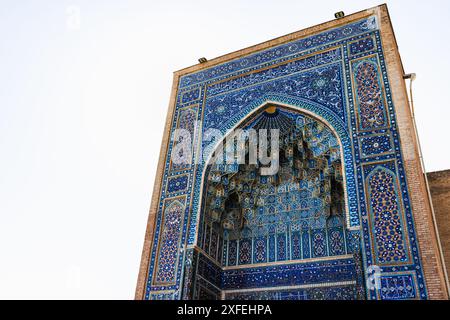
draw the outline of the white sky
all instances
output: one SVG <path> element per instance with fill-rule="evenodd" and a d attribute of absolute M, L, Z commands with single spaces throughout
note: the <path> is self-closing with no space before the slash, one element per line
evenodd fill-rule
<path fill-rule="evenodd" d="M 196 63 L 199 57 L 211 58 L 333 19 L 334 12 L 342 10 L 348 14 L 377 5 L 378 1 L 330 0 L 256 1 L 138 1 L 132 0 L 110 1 L 11 1 L 0 0 L 0 298 L 42 298 L 133 299 L 154 178 L 171 86 L 172 72 Z M 450 107 L 447 96 L 450 89 L 449 35 L 450 1 L 394 1 L 388 3 L 406 72 L 415 72 L 419 75 L 415 85 L 416 113 L 427 169 L 431 171 L 450 168 L 450 152 L 448 147 Z M 73 17 L 78 9 L 80 13 L 79 29 Z"/>

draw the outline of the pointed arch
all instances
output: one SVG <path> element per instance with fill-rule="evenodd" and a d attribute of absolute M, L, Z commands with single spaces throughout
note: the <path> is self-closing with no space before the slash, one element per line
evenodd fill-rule
<path fill-rule="evenodd" d="M 196 182 L 196 190 L 200 196 L 198 200 L 194 204 L 191 215 L 191 225 L 189 229 L 190 246 L 197 243 L 197 233 L 201 215 L 203 196 L 204 182 L 207 175 L 208 165 L 212 159 L 212 155 L 233 131 L 240 127 L 248 120 L 264 109 L 267 105 L 272 104 L 304 114 L 322 123 L 330 129 L 338 141 L 340 148 L 344 185 L 346 216 L 346 225 L 349 230 L 358 230 L 360 225 L 360 216 L 356 190 L 355 167 L 352 149 L 352 141 L 347 129 L 346 124 L 335 114 L 325 107 L 317 103 L 301 98 L 295 98 L 277 94 L 266 94 L 248 105 L 243 107 L 240 112 L 226 122 L 220 130 L 223 135 L 223 139 L 217 142 L 213 147 L 209 153 L 203 160 L 203 164 L 198 166 L 196 173 L 197 177 Z"/>
<path fill-rule="evenodd" d="M 239 247 L 240 253 L 244 252 L 244 259 L 239 254 L 239 264 L 251 263 L 250 250 L 244 249 L 252 246 L 248 238 L 255 240 L 259 237 L 268 237 L 270 233 L 275 233 L 276 261 L 289 260 L 293 255 L 285 250 L 290 240 L 292 228 L 300 228 L 301 233 L 306 233 L 305 229 L 313 229 L 313 232 L 308 231 L 308 238 L 312 237 L 314 251 L 306 256 L 316 258 L 331 255 L 341 255 L 347 252 L 345 242 L 346 236 L 345 229 L 347 224 L 343 221 L 333 226 L 334 243 L 329 240 L 327 231 L 328 225 L 326 215 L 339 214 L 343 219 L 348 216 L 348 206 L 343 204 L 345 192 L 341 183 L 335 181 L 343 181 L 342 168 L 342 151 L 333 159 L 331 150 L 342 149 L 335 132 L 331 131 L 330 126 L 301 111 L 270 102 L 261 106 L 263 113 L 259 113 L 259 108 L 237 127 L 251 128 L 262 123 L 270 126 L 279 120 L 272 118 L 275 113 L 268 111 L 275 107 L 279 110 L 275 115 L 288 122 L 285 118 L 290 113 L 289 121 L 305 123 L 300 128 L 300 135 L 284 147 L 290 148 L 300 140 L 308 144 L 317 141 L 319 153 L 315 154 L 310 147 L 304 146 L 303 152 L 310 153 L 308 159 L 290 179 L 295 184 L 285 185 L 285 182 L 267 187 L 264 198 L 254 197 L 254 189 L 244 190 L 248 183 L 265 185 L 270 178 L 254 177 L 258 180 L 241 181 L 241 189 L 237 189 L 238 183 L 231 182 L 242 173 L 247 177 L 246 169 L 242 168 L 234 173 L 225 171 L 221 174 L 213 170 L 218 170 L 212 164 L 214 159 L 211 155 L 205 169 L 201 208 L 199 215 L 197 246 L 203 249 L 205 253 L 210 254 L 209 247 L 214 222 L 221 221 L 215 227 L 223 226 L 224 238 L 225 242 L 235 239 Z M 271 213 L 289 212 L 295 219 L 291 228 L 287 222 L 255 224 L 256 219 L 266 219 Z M 250 196 L 239 194 L 238 206 L 231 208 L 227 204 L 236 190 Z M 308 167 L 312 162 L 323 163 L 320 157 L 326 157 L 328 164 L 323 167 Z M 319 189 L 311 179 L 310 174 L 324 183 Z M 332 196 L 341 204 L 336 207 L 332 207 Z M 321 128 L 313 134 L 307 128 Z M 308 176 L 298 175 L 300 171 L 310 172 Z M 224 190 L 224 186 L 228 186 L 232 183 L 234 185 Z M 281 172 L 275 179 L 282 179 Z M 299 129 L 291 128 L 291 134 Z M 226 136 L 218 144 L 226 142 Z M 295 199 L 291 199 L 290 194 L 295 195 Z M 219 181 L 214 177 L 221 175 Z M 276 191 L 268 191 L 275 187 Z M 339 247 L 335 244 L 340 241 Z M 337 187 L 340 191 L 335 193 Z"/>

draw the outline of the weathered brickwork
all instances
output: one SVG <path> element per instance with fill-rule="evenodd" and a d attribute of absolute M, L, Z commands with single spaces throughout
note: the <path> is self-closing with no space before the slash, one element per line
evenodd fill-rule
<path fill-rule="evenodd" d="M 445 171 L 435 172 L 427 174 L 429 182 L 435 215 L 438 229 L 443 253 L 448 274 L 450 271 L 450 202 L 450 169 Z"/>
<path fill-rule="evenodd" d="M 393 100 L 396 106 L 396 110 L 397 122 L 399 129 L 406 174 L 411 197 L 413 212 L 420 251 L 422 257 L 424 273 L 428 289 L 430 299 L 448 299 L 448 289 L 446 285 L 443 266 L 440 257 L 440 253 L 437 238 L 434 230 L 434 226 L 431 208 L 428 198 L 423 170 L 420 161 L 418 146 L 413 123 L 411 110 L 409 105 L 406 84 L 403 78 L 405 71 L 402 64 L 398 48 L 389 16 L 386 6 L 380 6 L 380 15 L 382 16 L 383 44 L 393 95 Z"/>
<path fill-rule="evenodd" d="M 172 93 L 153 194 L 136 293 L 136 299 L 216 299 L 220 298 L 327 299 L 448 299 L 443 262 L 422 166 L 404 79 L 404 72 L 387 8 L 382 5 L 294 33 L 175 72 Z M 337 141 L 326 145 L 342 152 L 335 181 L 342 181 L 345 191 L 343 220 L 334 224 L 320 224 L 321 216 L 317 215 L 317 229 L 294 224 L 299 204 L 278 190 L 257 201 L 247 198 L 245 222 L 255 221 L 253 204 L 262 202 L 258 218 L 268 225 L 256 233 L 248 222 L 245 236 L 237 222 L 245 220 L 232 212 L 241 210 L 239 199 L 231 201 L 228 192 L 236 187 L 225 174 L 212 175 L 206 180 L 211 169 L 203 163 L 179 166 L 173 163 L 174 148 L 179 142 L 174 133 L 175 128 L 185 128 L 191 133 L 195 119 L 201 122 L 202 130 L 213 128 L 226 132 L 244 125 L 256 128 L 261 122 L 283 124 L 283 131 L 291 130 L 291 122 L 302 128 L 298 120 L 310 115 L 314 134 L 324 136 L 323 126 L 329 127 Z M 248 294 L 244 297 L 239 295 L 245 284 L 261 285 L 260 280 L 269 268 L 275 276 L 264 281 L 271 295 Z M 276 200 L 286 217 L 274 229 L 265 205 Z M 381 287 L 375 290 L 363 285 L 373 266 L 381 270 Z M 308 273 L 310 263 L 328 269 L 313 283 Z M 299 283 L 283 283 L 289 290 L 277 290 L 287 269 Z M 278 105 L 279 113 L 272 110 L 263 122 L 256 115 L 270 104 Z M 203 185 L 210 189 L 216 200 L 207 202 L 211 208 L 204 206 Z M 259 176 L 245 173 L 240 180 L 259 181 Z M 231 211 L 221 215 L 222 203 L 227 204 Z M 200 140 L 192 139 L 197 149 L 205 147 Z M 225 172 L 238 173 L 240 169 L 217 168 Z M 326 195 L 326 187 L 310 194 Z M 301 188 L 306 192 L 312 191 L 312 183 Z M 295 160 L 288 151 L 284 158 Z M 309 290 L 318 284 L 324 289 Z M 293 141 L 286 140 L 286 151 Z M 227 232 L 213 225 L 226 226 Z M 322 168 L 311 163 L 309 169 Z M 328 174 L 319 175 L 322 179 L 328 179 Z M 308 147 L 308 140 L 301 145 Z M 227 216 L 225 225 L 221 219 Z"/>

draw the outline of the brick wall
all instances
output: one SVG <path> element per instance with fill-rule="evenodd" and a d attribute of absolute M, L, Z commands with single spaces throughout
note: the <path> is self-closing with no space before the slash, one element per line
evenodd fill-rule
<path fill-rule="evenodd" d="M 447 299 L 448 295 L 433 222 L 424 176 L 422 172 L 410 107 L 409 106 L 405 82 L 403 78 L 404 72 L 386 5 L 383 5 L 306 29 L 210 60 L 204 64 L 200 64 L 175 72 L 170 104 L 156 177 L 143 251 L 141 264 L 136 291 L 136 299 L 143 299 L 148 275 L 148 268 L 150 260 L 156 214 L 158 208 L 166 154 L 170 137 L 170 127 L 175 105 L 178 80 L 180 76 L 191 73 L 280 44 L 304 37 L 375 14 L 380 22 L 383 47 L 396 115 L 402 148 L 402 152 L 415 223 L 417 231 L 417 240 L 419 244 L 425 278 L 430 299 Z M 435 202 L 437 221 L 441 235 L 442 244 L 447 265 L 450 265 L 450 223 L 447 218 L 447 214 L 450 210 L 450 170 L 446 173 L 430 174 L 433 196 Z"/>
<path fill-rule="evenodd" d="M 423 272 L 427 287 L 429 299 L 436 300 L 448 299 L 448 295 L 445 280 L 444 271 L 440 255 L 437 236 L 434 231 L 434 223 L 428 196 L 425 179 L 421 165 L 417 139 L 414 128 L 414 124 L 408 99 L 406 83 L 403 78 L 404 71 L 394 33 L 388 11 L 386 5 L 380 5 L 376 11 L 380 18 L 383 48 L 385 55 L 385 60 L 387 65 L 388 77 L 391 85 L 392 97 L 395 106 L 395 110 L 405 168 L 406 175 L 413 213 L 423 268 Z"/>
<path fill-rule="evenodd" d="M 450 273 L 450 169 L 445 171 L 435 172 L 427 174 L 429 181 L 435 213 L 442 248 L 446 265 L 447 273 Z"/>

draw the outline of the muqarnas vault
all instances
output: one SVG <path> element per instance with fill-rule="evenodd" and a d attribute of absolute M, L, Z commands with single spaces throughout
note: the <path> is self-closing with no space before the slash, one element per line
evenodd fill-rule
<path fill-rule="evenodd" d="M 443 264 L 418 153 L 400 58 L 386 6 L 383 5 L 313 27 L 176 72 L 152 201 L 136 294 L 136 299 L 192 299 L 369 300 L 447 299 L 447 289 Z M 239 129 L 270 132 L 277 130 L 277 172 L 262 175 L 262 162 L 221 163 L 214 161 L 227 136 Z M 178 146 L 187 140 L 176 133 L 180 128 L 189 133 L 190 162 L 180 163 L 174 160 L 180 153 Z M 257 140 L 244 146 L 244 159 L 248 160 L 251 147 L 262 148 Z M 223 139 L 206 139 L 211 128 L 220 133 Z"/>

